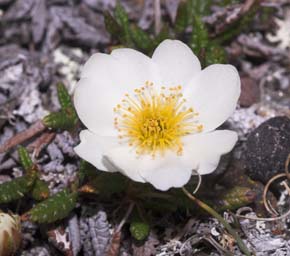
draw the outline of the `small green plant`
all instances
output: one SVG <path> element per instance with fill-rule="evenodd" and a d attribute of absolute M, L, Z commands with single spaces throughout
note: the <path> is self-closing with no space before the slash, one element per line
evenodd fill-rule
<path fill-rule="evenodd" d="M 71 192 L 70 193 L 68 189 L 64 189 L 64 190 L 58 193 L 53 196 L 38 204 L 28 212 L 23 217 L 35 222 L 42 223 L 51 223 L 64 218 L 68 216 L 71 211 L 75 208 L 77 199 L 77 192 Z"/>
<path fill-rule="evenodd" d="M 78 121 L 77 113 L 76 112 L 71 100 L 71 98 L 65 86 L 61 83 L 60 82 L 57 86 L 58 98 L 61 108 L 61 110 L 57 112 L 53 112 L 44 117 L 43 122 L 48 128 L 55 130 L 72 130 L 76 125 Z"/>

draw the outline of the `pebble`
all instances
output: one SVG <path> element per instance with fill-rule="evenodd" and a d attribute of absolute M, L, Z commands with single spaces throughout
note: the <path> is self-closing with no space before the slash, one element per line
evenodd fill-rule
<path fill-rule="evenodd" d="M 258 103 L 260 100 L 260 89 L 258 83 L 253 79 L 247 76 L 241 76 L 241 94 L 239 100 L 240 106 L 243 107 L 249 107 L 256 103 Z"/>
<path fill-rule="evenodd" d="M 249 176 L 254 179 L 262 182 L 265 184 L 272 177 L 278 173 L 284 172 L 285 167 L 285 162 L 290 152 L 290 119 L 285 116 L 281 116 L 272 118 L 263 123 L 250 133 L 245 144 L 244 158 L 246 167 Z"/>

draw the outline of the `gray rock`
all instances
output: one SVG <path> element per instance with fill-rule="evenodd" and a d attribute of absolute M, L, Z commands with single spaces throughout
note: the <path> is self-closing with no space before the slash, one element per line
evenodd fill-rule
<path fill-rule="evenodd" d="M 283 172 L 285 167 L 285 162 L 290 151 L 290 119 L 285 116 L 271 118 L 262 124 L 249 134 L 246 144 L 244 155 L 245 165 L 246 165 L 249 176 L 256 180 L 266 183 L 269 179 L 278 173 Z"/>

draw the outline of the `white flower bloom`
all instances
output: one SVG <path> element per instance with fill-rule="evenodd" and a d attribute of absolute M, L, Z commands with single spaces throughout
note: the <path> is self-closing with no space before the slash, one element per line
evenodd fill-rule
<path fill-rule="evenodd" d="M 216 168 L 222 155 L 229 152 L 237 142 L 237 133 L 227 130 L 216 130 L 233 112 L 240 94 L 240 79 L 236 68 L 230 65 L 215 64 L 201 70 L 200 62 L 187 45 L 178 40 L 165 40 L 157 48 L 151 58 L 133 49 L 115 49 L 110 55 L 99 53 L 94 54 L 83 67 L 81 78 L 75 90 L 74 101 L 77 112 L 81 120 L 88 129 L 81 132 L 80 136 L 81 142 L 75 149 L 78 155 L 95 166 L 100 170 L 112 172 L 118 171 L 135 181 L 152 183 L 158 190 L 166 190 L 172 187 L 180 187 L 188 182 L 194 170 L 201 174 L 207 174 L 213 172 Z"/>

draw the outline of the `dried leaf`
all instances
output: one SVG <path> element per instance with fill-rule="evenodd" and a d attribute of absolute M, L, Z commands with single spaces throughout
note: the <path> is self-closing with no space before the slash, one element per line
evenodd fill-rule
<path fill-rule="evenodd" d="M 116 230 L 113 234 L 109 248 L 107 252 L 106 256 L 118 256 L 119 254 L 121 238 L 121 231 L 117 232 Z"/>
<path fill-rule="evenodd" d="M 109 231 L 110 226 L 108 222 L 106 212 L 86 207 L 83 211 L 80 219 L 81 237 L 83 242 L 83 246 L 84 254 L 88 254 L 93 252 L 95 256 L 101 256 L 105 255 L 105 253 L 109 244 L 111 236 Z"/>

